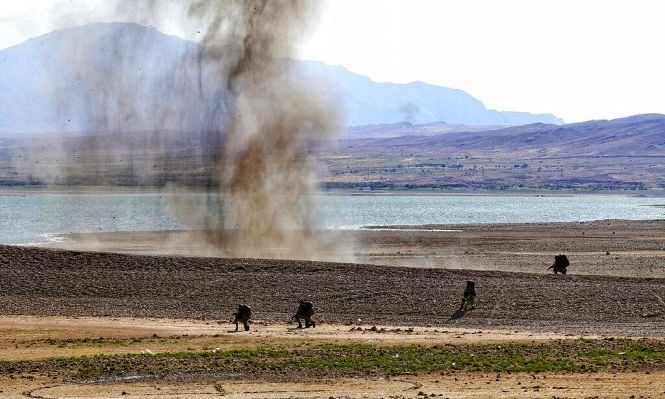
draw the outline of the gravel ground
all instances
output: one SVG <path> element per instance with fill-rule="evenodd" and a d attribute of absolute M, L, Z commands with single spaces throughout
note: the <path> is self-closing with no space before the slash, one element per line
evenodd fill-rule
<path fill-rule="evenodd" d="M 115 316 L 228 319 L 238 302 L 252 305 L 255 319 L 274 322 L 285 321 L 294 313 L 299 298 L 306 297 L 316 303 L 318 322 L 354 323 L 358 322 L 400 325 L 433 325 L 465 327 L 525 329 L 545 331 L 663 337 L 665 333 L 665 278 L 629 278 L 608 276 L 554 275 L 472 270 L 429 269 L 321 262 L 274 260 L 144 256 L 0 246 L 0 308 L 3 314 L 93 316 Z M 463 314 L 456 312 L 467 279 L 475 280 L 478 292 L 477 309 Z"/>
<path fill-rule="evenodd" d="M 665 220 L 639 221 L 617 220 L 601 220 L 589 222 L 409 226 L 386 226 L 382 228 L 340 232 L 323 231 L 318 233 L 324 242 L 342 243 L 336 249 L 320 254 L 311 260 L 330 261 L 350 261 L 381 265 L 455 269 L 490 270 L 547 274 L 555 255 L 562 252 L 568 255 L 571 263 L 569 272 L 576 275 L 592 275 L 665 278 Z M 128 232 L 94 233 L 63 235 L 63 240 L 50 244 L 57 248 L 83 251 L 90 250 L 132 254 L 228 257 L 224 250 L 211 248 L 205 236 L 195 231 L 162 231 L 158 232 Z"/>
<path fill-rule="evenodd" d="M 665 278 L 665 220 L 639 221 L 617 220 L 602 220 L 589 222 L 456 225 L 386 226 L 389 230 L 361 231 L 359 239 L 365 263 L 405 266 L 548 273 L 547 267 L 553 263 L 554 255 L 562 252 L 568 255 L 571 263 L 569 272 L 578 275 L 608 275 L 624 277 L 650 277 Z"/>

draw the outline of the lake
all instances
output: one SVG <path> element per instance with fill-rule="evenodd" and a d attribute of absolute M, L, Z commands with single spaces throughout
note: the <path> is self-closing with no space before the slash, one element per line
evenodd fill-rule
<path fill-rule="evenodd" d="M 665 204 L 665 199 L 607 195 L 554 196 L 464 195 L 320 195 L 315 197 L 321 208 L 321 227 L 329 229 L 356 229 L 369 225 L 415 224 L 455 224 L 584 221 L 604 219 L 628 219 L 633 220 L 665 218 L 665 207 L 649 206 Z M 129 194 L 71 195 L 38 194 L 34 195 L 0 195 L 0 243 L 13 244 L 43 243 L 59 239 L 57 235 L 65 233 L 188 229 L 197 227 L 184 220 L 177 220 L 168 213 L 169 198 L 160 194 Z M 202 194 L 187 194 L 190 200 L 203 202 L 207 198 Z"/>

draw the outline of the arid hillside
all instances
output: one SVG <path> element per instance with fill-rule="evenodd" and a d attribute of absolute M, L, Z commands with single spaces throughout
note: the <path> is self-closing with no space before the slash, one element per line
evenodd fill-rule
<path fill-rule="evenodd" d="M 665 183 L 665 115 L 652 114 L 607 121 L 594 121 L 563 125 L 537 124 L 482 131 L 466 128 L 454 131 L 446 124 L 375 126 L 354 130 L 359 138 L 341 140 L 335 149 L 326 150 L 324 158 L 331 174 L 324 181 L 328 187 L 361 190 L 394 189 L 403 190 L 423 189 L 428 190 L 521 190 L 525 189 L 587 191 L 646 191 L 663 192 Z"/>
<path fill-rule="evenodd" d="M 652 114 L 607 121 L 594 121 L 564 125 L 537 124 L 498 129 L 439 123 L 421 125 L 399 124 L 354 127 L 334 142 L 312 142 L 310 151 L 317 155 L 321 165 L 320 184 L 329 189 L 356 190 L 436 191 L 449 190 L 471 191 L 480 190 L 531 190 L 583 192 L 625 191 L 638 193 L 663 194 L 665 189 L 665 115 Z M 208 187 L 217 185 L 215 168 L 220 160 L 215 148 L 224 145 L 224 135 L 218 132 L 187 132 L 164 135 L 108 132 L 102 133 L 9 137 L 0 139 L 0 186 L 57 184 L 87 186 L 143 186 L 162 187 L 173 183 L 193 187 Z"/>

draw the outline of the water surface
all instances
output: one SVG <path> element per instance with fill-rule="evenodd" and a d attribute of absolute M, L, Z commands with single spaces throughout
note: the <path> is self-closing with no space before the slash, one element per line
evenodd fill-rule
<path fill-rule="evenodd" d="M 375 195 L 369 196 L 347 195 L 322 195 L 315 198 L 321 206 L 320 227 L 330 229 L 356 229 L 367 225 L 504 223 L 586 221 L 604 219 L 628 219 L 633 220 L 665 218 L 665 208 L 653 206 L 665 203 L 665 199 L 633 197 L 610 195 L 551 196 L 515 196 L 493 195 L 483 196 Z M 69 233 L 166 230 L 196 228 L 196 224 L 185 216 L 179 219 L 173 217 L 168 211 L 169 200 L 162 194 L 39 195 L 11 195 L 0 196 L 0 243 L 42 243 L 57 239 L 59 234 Z M 202 194 L 188 194 L 190 200 L 203 203 L 208 199 Z"/>

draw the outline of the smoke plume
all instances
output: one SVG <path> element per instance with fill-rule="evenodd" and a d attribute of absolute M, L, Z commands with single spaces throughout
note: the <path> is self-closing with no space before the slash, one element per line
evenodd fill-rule
<path fill-rule="evenodd" d="M 117 10 L 119 17 L 129 17 L 139 21 L 157 17 L 177 6 L 186 21 L 195 21 L 201 45 L 188 44 L 177 48 L 159 49 L 153 39 L 155 31 L 130 27 L 119 31 L 109 24 L 109 34 L 80 38 L 69 66 L 77 71 L 77 81 L 88 94 L 80 101 L 63 99 L 59 94 L 67 89 L 54 84 L 50 89 L 62 119 L 68 119 L 72 129 L 90 132 L 82 137 L 65 138 L 57 147 L 57 171 L 40 175 L 51 183 L 68 185 L 89 184 L 162 186 L 176 192 L 197 188 L 205 189 L 205 200 L 180 199 L 172 202 L 170 208 L 177 217 L 202 229 L 208 242 L 235 256 L 273 256 L 311 259 L 331 244 L 317 234 L 318 212 L 311 195 L 316 189 L 316 176 L 320 168 L 311 153 L 315 146 L 340 128 L 339 112 L 333 100 L 304 80 L 292 60 L 300 42 L 317 15 L 316 2 L 305 0 L 196 0 L 188 2 L 137 1 L 121 3 Z M 164 50 L 163 64 L 141 65 L 138 56 Z M 151 85 L 136 85 L 147 78 Z"/>
<path fill-rule="evenodd" d="M 313 226 L 313 208 L 307 195 L 313 191 L 314 166 L 307 152 L 308 139 L 331 134 L 335 129 L 335 116 L 312 93 L 299 85 L 293 74 L 287 61 L 311 17 L 313 2 L 298 0 L 271 1 L 256 0 L 232 2 L 199 1 L 191 5 L 190 13 L 201 18 L 213 16 L 203 42 L 208 49 L 219 48 L 214 44 L 223 43 L 224 51 L 214 50 L 202 56 L 229 60 L 225 73 L 227 121 L 224 125 L 229 137 L 219 167 L 222 174 L 223 190 L 230 195 L 233 223 L 240 235 L 237 239 L 243 248 L 257 248 L 278 246 L 305 253 L 316 250 L 311 230 Z"/>

